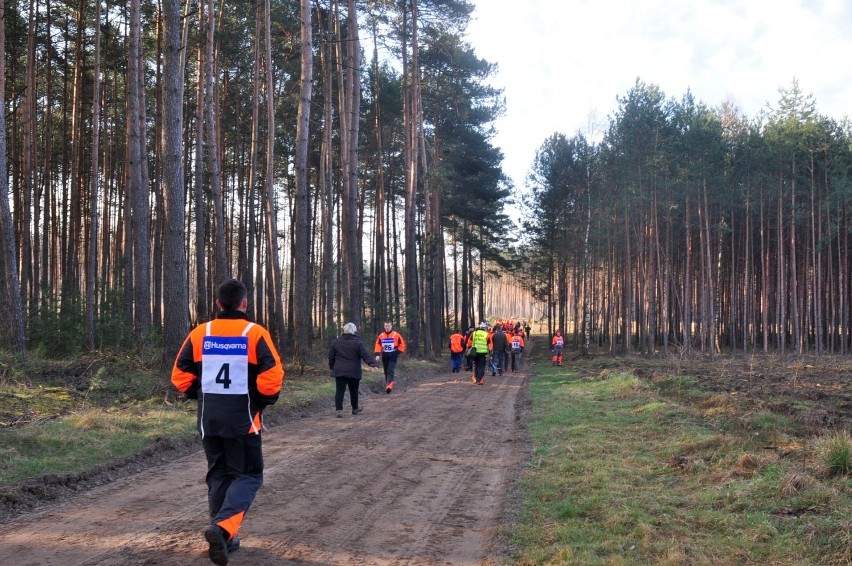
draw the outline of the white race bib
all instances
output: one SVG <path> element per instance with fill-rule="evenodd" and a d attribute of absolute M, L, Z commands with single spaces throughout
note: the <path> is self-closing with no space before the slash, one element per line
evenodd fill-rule
<path fill-rule="evenodd" d="M 202 392 L 207 393 L 233 395 L 243 395 L 248 393 L 248 336 L 227 337 L 205 336 L 202 345 Z"/>
<path fill-rule="evenodd" d="M 395 342 L 394 338 L 382 338 L 381 343 L 383 352 L 391 352 L 395 351 Z"/>

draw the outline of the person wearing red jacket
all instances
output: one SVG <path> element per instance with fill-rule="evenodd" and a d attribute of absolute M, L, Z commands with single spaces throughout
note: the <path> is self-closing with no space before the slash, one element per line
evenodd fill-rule
<path fill-rule="evenodd" d="M 238 549 L 240 542 L 237 535 L 246 514 L 263 482 L 263 461 L 261 440 L 262 410 L 278 400 L 285 372 L 278 353 L 267 330 L 247 319 L 247 290 L 239 280 L 231 279 L 218 286 L 216 304 L 220 311 L 216 319 L 198 326 L 190 332 L 179 351 L 172 370 L 171 381 L 178 390 L 189 398 L 198 400 L 197 423 L 208 465 L 207 480 L 210 524 L 203 533 L 209 546 L 208 555 L 215 564 L 227 565 L 229 554 Z"/>
<path fill-rule="evenodd" d="M 552 366 L 561 366 L 562 364 L 563 351 L 564 343 L 564 339 L 559 329 L 557 329 L 553 338 L 552 339 Z"/>
<path fill-rule="evenodd" d="M 520 368 L 521 358 L 525 344 L 523 332 L 520 328 L 516 328 L 513 335 L 509 337 L 510 342 L 511 364 L 512 373 L 513 372 Z"/>
<path fill-rule="evenodd" d="M 452 373 L 457 373 L 461 371 L 462 355 L 465 349 L 464 344 L 465 340 L 464 337 L 458 329 L 449 338 L 449 347 L 451 354 L 451 363 Z"/>
<path fill-rule="evenodd" d="M 395 370 L 399 354 L 405 351 L 405 342 L 401 334 L 393 330 L 393 326 L 390 320 L 386 320 L 384 324 L 384 332 L 380 333 L 377 338 L 375 343 L 374 352 L 376 355 L 376 361 L 382 361 L 386 383 L 386 393 L 389 394 L 393 391 L 394 386 Z"/>

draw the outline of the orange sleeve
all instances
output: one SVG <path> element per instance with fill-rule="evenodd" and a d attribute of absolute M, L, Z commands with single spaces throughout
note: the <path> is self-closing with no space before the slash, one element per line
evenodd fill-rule
<path fill-rule="evenodd" d="M 193 330 L 186 337 L 177 355 L 173 368 L 171 376 L 171 381 L 177 390 L 182 393 L 186 393 L 198 378 L 197 371 L 195 364 L 200 360 L 200 346 L 198 349 L 198 355 L 196 355 L 196 349 L 192 339 L 197 330 Z"/>
<path fill-rule="evenodd" d="M 382 332 L 377 337 L 374 348 L 374 353 L 378 354 L 382 352 L 381 343 Z"/>
<path fill-rule="evenodd" d="M 250 332 L 255 335 L 255 345 L 253 352 L 256 359 L 254 360 L 258 367 L 257 389 L 260 394 L 268 396 L 275 396 L 279 394 L 283 383 L 285 371 L 279 355 L 268 331 L 257 324 Z"/>
<path fill-rule="evenodd" d="M 400 352 L 405 352 L 406 346 L 405 342 L 401 334 L 397 332 L 396 331 L 396 335 L 398 339 L 398 343 L 397 348 Z"/>

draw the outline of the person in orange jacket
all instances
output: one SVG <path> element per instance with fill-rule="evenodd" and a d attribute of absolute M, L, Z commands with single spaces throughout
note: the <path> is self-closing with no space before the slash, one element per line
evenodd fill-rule
<path fill-rule="evenodd" d="M 458 373 L 461 371 L 462 355 L 465 348 L 464 345 L 465 338 L 458 329 L 449 338 L 449 347 L 451 354 L 451 365 L 452 373 Z"/>
<path fill-rule="evenodd" d="M 386 393 L 390 394 L 394 387 L 395 369 L 399 354 L 405 351 L 405 342 L 401 334 L 393 330 L 393 326 L 390 320 L 386 320 L 384 324 L 384 332 L 380 333 L 377 338 L 375 344 L 374 351 L 376 355 L 376 361 L 382 361 L 386 383 Z"/>
<path fill-rule="evenodd" d="M 552 366 L 561 366 L 563 353 L 564 339 L 559 329 L 557 329 L 553 338 L 552 339 Z"/>
<path fill-rule="evenodd" d="M 240 544 L 237 534 L 247 512 L 263 482 L 263 461 L 261 440 L 262 410 L 278 400 L 285 372 L 278 353 L 267 330 L 247 319 L 247 288 L 237 279 L 231 279 L 218 286 L 216 304 L 220 311 L 216 319 L 196 327 L 186 338 L 176 357 L 171 376 L 172 384 L 188 398 L 198 400 L 197 424 L 208 465 L 206 480 L 211 524 L 204 531 L 210 559 L 217 565 L 227 565 L 229 554 L 238 549 Z"/>
<path fill-rule="evenodd" d="M 514 332 L 510 339 L 511 367 L 513 373 L 520 368 L 521 357 L 525 344 L 524 338 L 522 330 L 518 328 Z"/>

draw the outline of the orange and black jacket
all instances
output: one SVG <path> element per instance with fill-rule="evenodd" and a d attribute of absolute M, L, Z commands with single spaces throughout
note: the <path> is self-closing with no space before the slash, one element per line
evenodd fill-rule
<path fill-rule="evenodd" d="M 449 339 L 449 348 L 452 353 L 460 353 L 464 351 L 464 344 L 463 344 L 465 340 L 463 335 L 457 332 L 451 335 Z"/>
<path fill-rule="evenodd" d="M 244 312 L 232 310 L 220 312 L 218 319 L 200 325 L 190 332 L 178 354 L 172 372 L 171 380 L 175 387 L 190 398 L 198 400 L 198 428 L 202 438 L 208 435 L 234 439 L 247 434 L 259 434 L 262 428 L 261 412 L 266 407 L 276 402 L 279 396 L 285 371 L 267 329 L 248 320 Z"/>
<path fill-rule="evenodd" d="M 405 351 L 405 343 L 403 338 L 399 333 L 392 329 L 390 332 L 383 332 L 379 334 L 375 343 L 374 353 L 391 354 Z"/>

